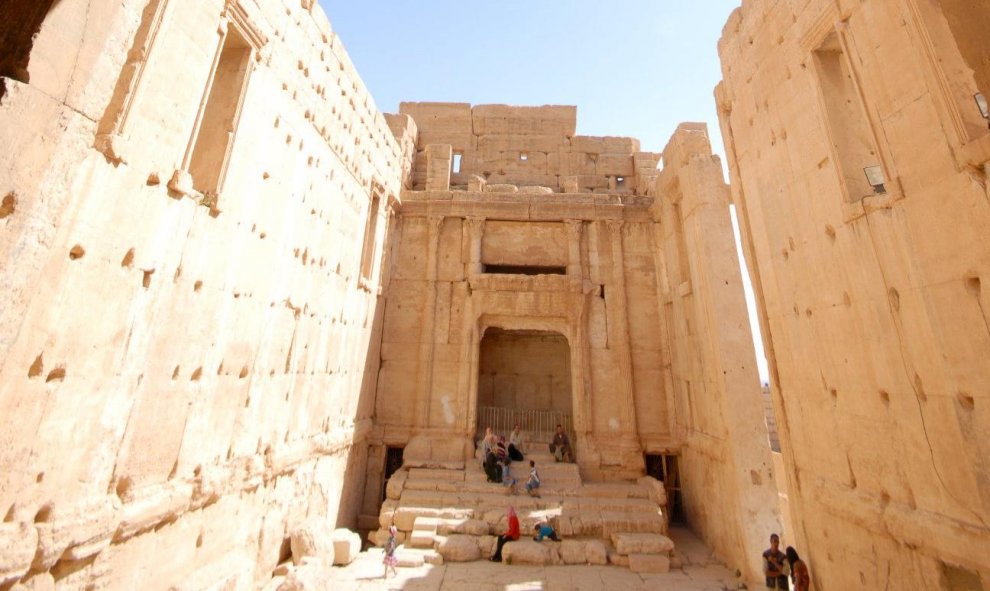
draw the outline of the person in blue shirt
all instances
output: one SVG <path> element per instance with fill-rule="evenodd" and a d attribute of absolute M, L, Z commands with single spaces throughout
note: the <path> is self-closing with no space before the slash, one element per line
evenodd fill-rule
<path fill-rule="evenodd" d="M 546 523 L 541 523 L 534 526 L 534 530 L 537 534 L 533 539 L 538 542 L 542 541 L 542 539 L 547 538 L 553 541 L 560 541 L 558 536 L 553 527 Z"/>

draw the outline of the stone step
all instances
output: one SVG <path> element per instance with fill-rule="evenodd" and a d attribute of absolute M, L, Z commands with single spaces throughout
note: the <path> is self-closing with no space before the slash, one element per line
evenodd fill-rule
<path fill-rule="evenodd" d="M 655 554 L 668 556 L 674 551 L 674 543 L 669 537 L 660 534 L 642 533 L 613 533 L 610 538 L 617 553 L 625 555 L 641 554 L 639 555 Z"/>
<path fill-rule="evenodd" d="M 420 530 L 413 530 L 407 540 L 406 545 L 411 548 L 424 548 L 426 549 L 433 548 L 435 543 L 436 531 Z"/>

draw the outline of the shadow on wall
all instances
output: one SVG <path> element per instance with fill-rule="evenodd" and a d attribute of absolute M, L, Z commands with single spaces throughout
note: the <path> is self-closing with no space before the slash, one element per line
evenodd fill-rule
<path fill-rule="evenodd" d="M 28 64 L 34 40 L 46 16 L 62 0 L 12 0 L 0 3 L 0 44 L 0 78 L 11 78 L 24 83 L 29 83 Z M 5 95 L 5 83 L 0 79 L 0 100 Z"/>

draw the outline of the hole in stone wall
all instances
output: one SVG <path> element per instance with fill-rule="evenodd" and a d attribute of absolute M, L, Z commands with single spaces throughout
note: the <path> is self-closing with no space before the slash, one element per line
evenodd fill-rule
<path fill-rule="evenodd" d="M 39 472 L 36 476 L 36 483 L 42 483 L 44 479 L 45 475 L 45 473 L 43 472 Z"/>
<path fill-rule="evenodd" d="M 132 267 L 135 255 L 135 249 L 131 247 L 126 253 L 121 262 L 121 267 L 128 268 Z"/>
<path fill-rule="evenodd" d="M 173 380 L 177 379 L 180 373 L 180 366 L 176 365 L 174 369 L 172 376 L 172 380 Z"/>
<path fill-rule="evenodd" d="M 247 366 L 245 366 L 240 370 L 239 377 L 241 379 L 247 377 L 249 370 Z"/>
<path fill-rule="evenodd" d="M 900 305 L 900 301 L 898 289 L 893 288 L 888 289 L 888 297 L 891 309 L 895 312 L 899 312 Z"/>
<path fill-rule="evenodd" d="M 36 358 L 29 368 L 28 373 L 28 377 L 31 378 L 39 376 L 43 370 L 43 352 L 36 357 Z"/>
<path fill-rule="evenodd" d="M 64 367 L 56 367 L 47 375 L 46 379 L 46 383 L 57 381 L 63 381 L 66 375 L 66 371 Z"/>
<path fill-rule="evenodd" d="M 146 185 L 151 186 L 156 186 L 160 184 L 160 176 L 156 173 L 151 173 L 146 181 Z"/>
<path fill-rule="evenodd" d="M 35 515 L 34 519 L 34 523 L 47 523 L 51 521 L 52 517 L 52 507 L 50 504 L 46 504 L 39 509 Z"/>
<path fill-rule="evenodd" d="M 10 192 L 4 196 L 2 202 L 0 202 L 0 219 L 3 219 L 11 215 L 15 212 L 16 204 L 16 197 L 14 192 Z"/>
<path fill-rule="evenodd" d="M 81 245 L 77 244 L 71 248 L 69 252 L 69 256 L 70 260 L 76 260 L 83 257 L 85 254 L 85 249 Z"/>
<path fill-rule="evenodd" d="M 194 284 L 194 292 L 198 292 L 201 290 L 203 283 L 201 280 L 197 280 Z"/>
<path fill-rule="evenodd" d="M 55 0 L 39 0 L 32 2 L 8 2 L 0 3 L 0 22 L 4 23 L 4 30 L 0 42 L 0 77 L 10 78 L 25 83 L 29 83 L 29 60 L 35 38 Z M 4 89 L 0 86 L 0 97 L 4 96 Z"/>
<path fill-rule="evenodd" d="M 462 154 L 456 152 L 453 156 L 452 172 L 456 174 L 461 173 Z"/>
<path fill-rule="evenodd" d="M 9 523 L 14 521 L 15 509 L 16 505 L 12 504 L 8 509 L 4 517 L 3 522 Z"/>
<path fill-rule="evenodd" d="M 197 548 L 202 547 L 204 539 L 203 533 L 202 532 L 197 536 L 196 541 L 196 546 Z"/>
<path fill-rule="evenodd" d="M 154 269 L 148 270 L 143 271 L 142 286 L 146 289 L 150 288 L 151 278 L 154 272 Z"/>
<path fill-rule="evenodd" d="M 975 408 L 975 401 L 974 397 L 964 392 L 960 392 L 957 397 L 959 403 L 962 408 L 968 411 L 973 411 Z"/>
<path fill-rule="evenodd" d="M 966 278 L 965 283 L 967 290 L 973 295 L 979 298 L 981 294 L 981 280 L 979 276 L 974 275 Z"/>
<path fill-rule="evenodd" d="M 890 396 L 888 392 L 884 390 L 880 390 L 879 394 L 882 402 L 884 405 L 889 406 L 890 402 Z"/>
<path fill-rule="evenodd" d="M 133 488 L 133 479 L 130 477 L 124 477 L 119 479 L 114 489 L 116 496 L 122 500 L 128 498 Z"/>
<path fill-rule="evenodd" d="M 222 360 L 218 367 L 217 371 L 217 375 L 221 375 L 223 371 L 224 367 L 223 361 Z"/>
<path fill-rule="evenodd" d="M 520 161 L 528 161 L 529 157 L 527 153 L 521 153 L 519 157 Z"/>
<path fill-rule="evenodd" d="M 941 586 L 944 591 L 984 591 L 985 588 L 982 583 L 981 577 L 978 573 L 959 567 L 942 563 Z"/>
<path fill-rule="evenodd" d="M 202 367 L 198 367 L 191 375 L 190 380 L 193 381 L 199 381 L 202 375 Z"/>

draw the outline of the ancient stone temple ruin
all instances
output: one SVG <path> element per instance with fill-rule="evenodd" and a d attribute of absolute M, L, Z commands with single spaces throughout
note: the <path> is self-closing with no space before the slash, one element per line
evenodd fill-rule
<path fill-rule="evenodd" d="M 380 113 L 320 6 L 312 0 L 17 0 L 0 5 L 0 516 L 0 589 L 297 589 L 304 569 L 349 563 L 363 546 L 381 546 L 394 525 L 406 560 L 440 564 L 488 557 L 512 501 L 526 528 L 549 519 L 565 541 L 506 545 L 512 563 L 615 565 L 642 574 L 680 568 L 669 534 L 672 520 L 690 527 L 741 582 L 762 584 L 761 553 L 772 530 L 803 551 L 815 588 L 990 589 L 990 336 L 987 295 L 981 287 L 990 259 L 990 108 L 990 7 L 953 0 L 749 1 L 729 19 L 719 46 L 725 79 L 716 91 L 731 187 L 704 124 L 682 123 L 661 153 L 644 152 L 635 138 L 579 136 L 577 107 L 402 103 L 397 114 Z M 505 435 L 519 424 L 544 478 L 540 498 L 510 495 L 481 470 L 478 442 L 488 426 Z M 735 204 L 771 371 L 770 412 L 765 414 L 730 215 Z M 573 442 L 574 462 L 556 463 L 545 447 L 558 423 Z M 769 444 L 767 422 L 779 426 L 779 446 Z M 514 464 L 510 475 L 525 481 L 528 465 Z"/>

